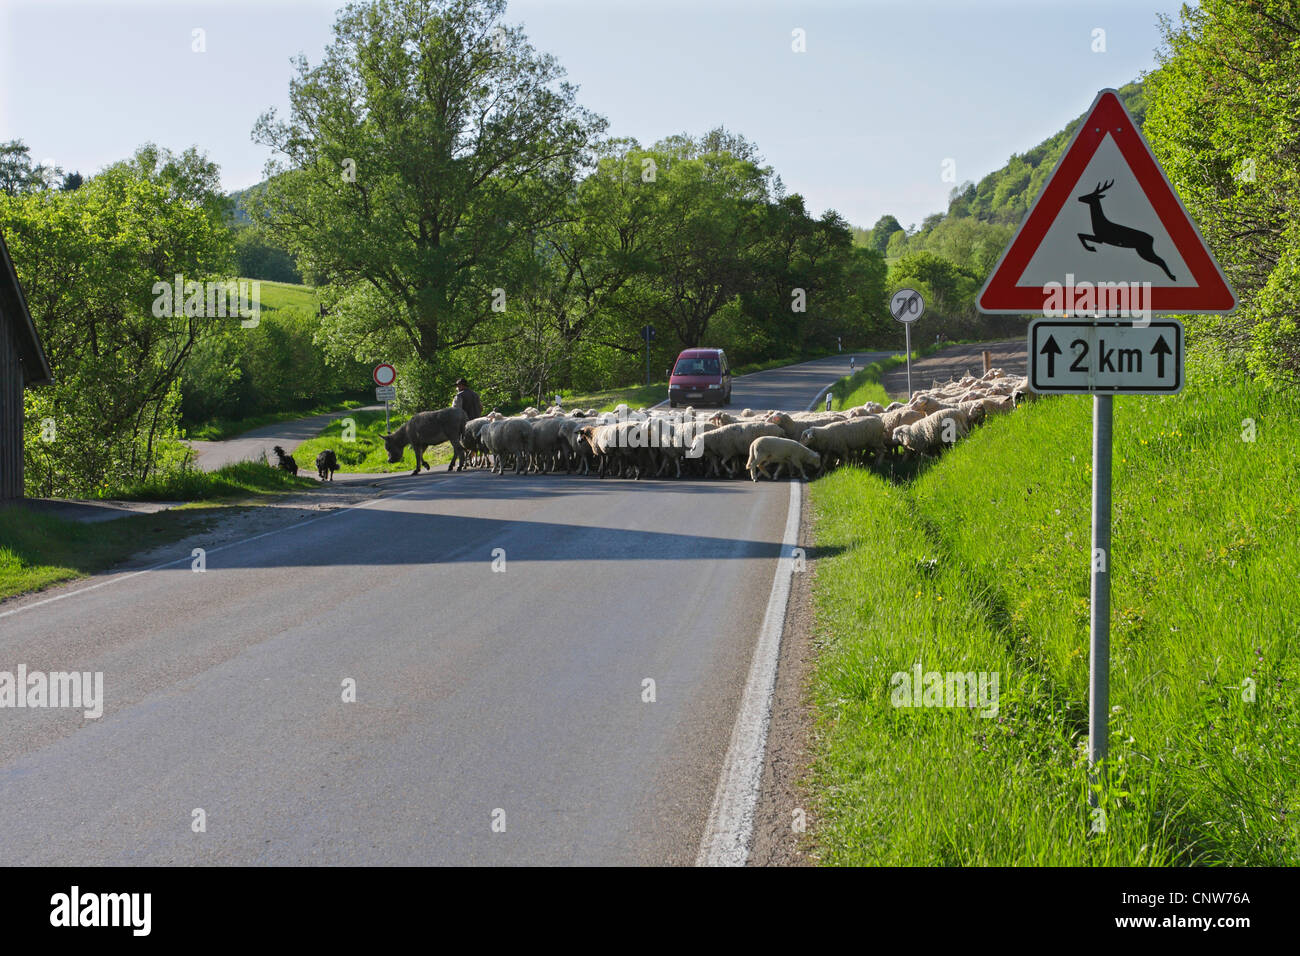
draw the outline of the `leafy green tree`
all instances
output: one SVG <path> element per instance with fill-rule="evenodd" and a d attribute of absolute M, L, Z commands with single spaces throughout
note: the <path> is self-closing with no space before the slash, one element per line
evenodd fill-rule
<path fill-rule="evenodd" d="M 896 233 L 902 231 L 902 227 L 894 216 L 886 214 L 878 219 L 870 231 L 866 244 L 871 248 L 882 254 L 886 252 L 891 237 Z"/>
<path fill-rule="evenodd" d="M 334 26 L 334 41 L 318 66 L 300 59 L 289 91 L 290 119 L 281 122 L 271 112 L 259 119 L 254 136 L 282 156 L 263 194 L 252 199 L 252 213 L 293 253 L 304 270 L 328 280 L 325 296 L 332 315 L 366 338 L 386 326 L 400 329 L 406 352 L 429 367 L 424 401 L 441 400 L 449 377 L 447 352 L 505 338 L 509 323 L 493 305 L 508 304 L 520 249 L 532 249 L 537 234 L 564 218 L 578 172 L 590 163 L 589 145 L 605 122 L 579 106 L 558 62 L 530 47 L 520 28 L 503 25 L 504 0 L 376 0 L 345 7 Z M 367 285 L 378 298 L 362 314 L 346 314 L 356 289 Z"/>
<path fill-rule="evenodd" d="M 1205 0 L 1196 7 L 1184 7 L 1179 22 L 1164 20 L 1165 42 L 1160 68 L 1145 80 L 1149 104 L 1144 132 L 1239 296 L 1238 311 L 1226 317 L 1197 317 L 1194 324 L 1224 348 L 1244 356 L 1250 369 L 1262 379 L 1275 383 L 1300 381 L 1300 228 L 1300 182 L 1296 175 L 1296 156 L 1300 154 L 1300 7 L 1292 0 L 1260 0 L 1248 4 Z"/>
<path fill-rule="evenodd" d="M 711 319 L 733 298 L 748 289 L 752 281 L 751 255 L 760 241 L 768 193 L 769 170 L 727 153 L 698 154 L 694 144 L 684 144 L 678 137 L 656 144 L 654 226 L 642 269 L 636 277 L 637 307 L 657 328 L 670 330 L 682 346 L 692 347 L 704 344 Z"/>
<path fill-rule="evenodd" d="M 45 494 L 91 494 L 118 481 L 147 478 L 174 449 L 180 400 L 179 377 L 194 346 L 203 336 L 220 333 L 220 324 L 237 322 L 156 309 L 155 283 L 173 284 L 176 273 L 198 282 L 227 275 L 230 256 L 227 232 L 208 211 L 218 204 L 207 164 L 196 155 L 187 160 L 148 146 L 130 160 L 109 167 L 72 192 L 48 190 L 0 199 L 0 218 L 32 312 L 54 370 L 54 385 L 26 392 L 26 456 L 32 491 Z M 56 440 L 43 442 L 41 421 L 54 420 Z"/>

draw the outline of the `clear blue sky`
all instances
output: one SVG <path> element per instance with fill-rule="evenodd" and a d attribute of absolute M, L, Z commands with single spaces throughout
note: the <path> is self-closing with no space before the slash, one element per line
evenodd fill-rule
<path fill-rule="evenodd" d="M 958 182 L 977 179 L 1046 138 L 1087 108 L 1099 88 L 1122 85 L 1154 65 L 1160 11 L 1175 16 L 1180 4 L 1171 0 L 833 0 L 806 3 L 739 0 L 511 0 L 508 20 L 522 23 L 535 46 L 556 55 L 580 90 L 580 102 L 611 120 L 611 133 L 650 143 L 672 132 L 701 132 L 721 123 L 753 140 L 792 192 L 801 192 L 816 212 L 832 207 L 856 225 L 869 226 L 886 211 L 907 225 L 944 208 L 952 184 L 940 178 L 944 159 L 953 159 Z M 221 166 L 224 186 L 234 190 L 260 181 L 268 152 L 250 141 L 251 125 L 265 108 L 285 108 L 291 56 L 300 52 L 318 63 L 340 3 L 299 0 L 251 2 L 0 0 L 0 140 L 22 138 L 37 158 L 88 174 L 152 141 L 176 151 L 196 144 Z M 806 30 L 806 53 L 793 53 L 791 30 Z M 206 30 L 206 53 L 192 52 L 192 30 Z M 1092 52 L 1094 30 L 1105 29 L 1105 52 Z"/>

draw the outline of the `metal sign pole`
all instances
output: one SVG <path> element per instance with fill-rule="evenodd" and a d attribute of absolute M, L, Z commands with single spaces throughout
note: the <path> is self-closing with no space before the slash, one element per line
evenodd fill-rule
<path fill-rule="evenodd" d="M 905 323 L 905 344 L 907 371 L 908 393 L 910 399 L 912 392 L 912 380 L 910 362 L 910 354 L 911 350 L 910 341 L 910 332 L 911 322 Z"/>
<path fill-rule="evenodd" d="M 1089 689 L 1089 805 L 1096 807 L 1099 797 L 1092 785 L 1098 782 L 1099 773 L 1104 778 L 1108 747 L 1110 582 L 1113 400 L 1111 395 L 1095 394 L 1093 413 L 1092 539 Z"/>
<path fill-rule="evenodd" d="M 391 434 L 391 430 L 389 418 L 389 401 L 385 399 L 385 419 L 386 425 L 385 430 L 385 434 Z"/>

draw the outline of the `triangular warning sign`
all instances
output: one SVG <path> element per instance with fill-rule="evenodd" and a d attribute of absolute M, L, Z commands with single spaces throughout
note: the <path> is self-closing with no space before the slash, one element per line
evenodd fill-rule
<path fill-rule="evenodd" d="M 1237 302 L 1218 265 L 1114 89 L 1102 90 L 979 295 L 979 311 L 993 313 L 1083 314 L 1096 311 L 1116 315 L 1158 312 L 1228 312 Z"/>

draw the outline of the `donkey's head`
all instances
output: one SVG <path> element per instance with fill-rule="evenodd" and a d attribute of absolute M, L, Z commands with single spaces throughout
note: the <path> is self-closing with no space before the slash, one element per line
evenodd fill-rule
<path fill-rule="evenodd" d="M 389 461 L 391 463 L 398 463 L 402 458 L 407 442 L 403 436 L 402 432 L 400 429 L 398 433 L 390 434 L 381 436 L 384 442 Z"/>
<path fill-rule="evenodd" d="M 1093 191 L 1077 197 L 1078 201 L 1089 204 L 1099 202 L 1104 196 L 1107 190 L 1113 186 L 1114 179 L 1103 184 L 1099 183 Z"/>

